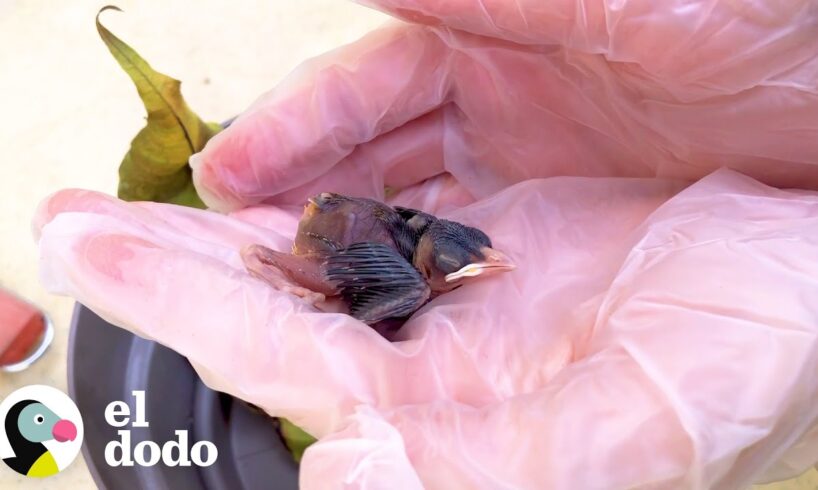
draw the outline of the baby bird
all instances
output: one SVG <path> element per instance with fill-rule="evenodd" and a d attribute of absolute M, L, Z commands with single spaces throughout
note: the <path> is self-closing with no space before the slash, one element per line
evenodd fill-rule
<path fill-rule="evenodd" d="M 279 289 L 298 295 L 312 302 L 322 301 L 327 296 L 340 295 L 354 317 L 370 325 L 384 320 L 408 317 L 434 296 L 457 288 L 466 278 L 483 277 L 514 269 L 514 265 L 506 255 L 492 248 L 491 240 L 482 231 L 456 222 L 440 219 L 418 210 L 389 206 L 371 199 L 349 197 L 333 193 L 323 193 L 309 199 L 299 223 L 291 254 L 278 252 L 257 244 L 251 245 L 242 250 L 242 256 L 248 271 Z"/>

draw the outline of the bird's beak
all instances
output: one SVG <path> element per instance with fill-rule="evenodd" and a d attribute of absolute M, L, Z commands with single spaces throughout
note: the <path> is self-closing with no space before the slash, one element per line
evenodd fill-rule
<path fill-rule="evenodd" d="M 63 419 L 58 421 L 52 428 L 52 437 L 59 442 L 73 441 L 77 435 L 77 428 L 71 421 Z"/>
<path fill-rule="evenodd" d="M 516 266 L 507 255 L 489 247 L 485 247 L 480 250 L 486 259 L 483 261 L 469 264 L 457 271 L 446 275 L 444 280 L 448 283 L 454 282 L 466 277 L 487 276 L 502 272 L 513 270 Z"/>

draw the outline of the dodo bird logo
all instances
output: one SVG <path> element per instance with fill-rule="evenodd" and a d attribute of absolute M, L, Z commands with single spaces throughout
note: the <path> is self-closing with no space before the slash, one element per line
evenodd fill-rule
<path fill-rule="evenodd" d="M 83 426 L 81 416 L 76 406 L 70 398 L 62 392 L 52 387 L 41 385 L 30 385 L 14 391 L 0 403 L 0 415 L 3 421 L 3 436 L 0 440 L 0 456 L 7 465 L 17 472 L 29 477 L 41 478 L 53 475 L 63 470 L 76 458 L 82 444 Z"/>

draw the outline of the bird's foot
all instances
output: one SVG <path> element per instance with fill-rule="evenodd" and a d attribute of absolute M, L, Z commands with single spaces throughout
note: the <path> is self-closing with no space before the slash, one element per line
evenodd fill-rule
<path fill-rule="evenodd" d="M 290 284 L 273 285 L 280 291 L 299 297 L 308 303 L 314 306 L 318 303 L 323 303 L 326 299 L 325 295 L 299 286 L 294 286 Z"/>
<path fill-rule="evenodd" d="M 309 288 L 293 284 L 292 271 L 288 268 L 292 255 L 274 251 L 260 245 L 251 245 L 240 252 L 246 268 L 251 275 L 264 281 L 277 290 L 294 295 L 314 306 L 325 301 L 326 297 L 323 293 L 315 291 Z"/>

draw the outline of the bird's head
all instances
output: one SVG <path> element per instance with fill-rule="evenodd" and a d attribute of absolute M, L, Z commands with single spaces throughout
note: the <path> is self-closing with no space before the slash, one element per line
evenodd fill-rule
<path fill-rule="evenodd" d="M 34 400 L 25 400 L 17 403 L 21 405 L 16 422 L 17 428 L 22 437 L 33 443 L 44 442 L 53 439 L 62 442 L 74 440 L 77 434 L 76 426 L 70 420 L 62 419 L 42 403 Z"/>
<path fill-rule="evenodd" d="M 516 266 L 506 255 L 492 248 L 491 242 L 487 235 L 478 229 L 448 220 L 433 220 L 424 230 L 419 240 L 415 255 L 415 264 L 429 281 L 433 291 L 441 292 L 453 289 L 469 278 L 490 276 L 502 272 L 513 270 Z"/>

